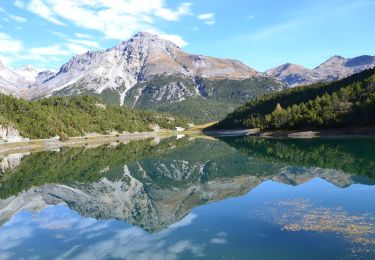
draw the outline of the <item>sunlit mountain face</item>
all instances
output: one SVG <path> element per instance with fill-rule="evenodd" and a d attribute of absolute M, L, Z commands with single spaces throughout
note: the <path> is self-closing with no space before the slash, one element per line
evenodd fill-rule
<path fill-rule="evenodd" d="M 375 204 L 373 200 L 375 193 L 375 140 L 366 138 L 354 139 L 319 139 L 309 140 L 263 139 L 247 137 L 231 137 L 218 139 L 185 137 L 177 139 L 147 140 L 106 144 L 98 146 L 68 147 L 38 152 L 7 153 L 0 156 L 1 165 L 0 198 L 0 258 L 47 258 L 92 259 L 114 258 L 137 259 L 187 259 L 196 258 L 207 259 L 228 258 L 243 259 L 250 256 L 256 259 L 268 259 L 280 256 L 287 258 L 371 258 L 375 256 Z"/>

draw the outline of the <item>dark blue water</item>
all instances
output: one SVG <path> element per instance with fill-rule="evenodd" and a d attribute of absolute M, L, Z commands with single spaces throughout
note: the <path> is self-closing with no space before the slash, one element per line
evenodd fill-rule
<path fill-rule="evenodd" d="M 3 170 L 0 207 L 0 259 L 49 259 L 53 258 L 62 259 L 375 259 L 375 189 L 373 178 L 375 169 L 370 167 L 375 161 L 373 150 L 374 140 L 338 140 L 296 141 L 274 140 L 264 141 L 242 138 L 232 138 L 220 140 L 165 140 L 158 144 L 143 141 L 124 145 L 89 148 L 64 148 L 58 152 L 46 152 L 24 155 L 17 166 Z M 348 148 L 362 146 L 360 150 Z M 328 154 L 332 157 L 318 159 Z"/>

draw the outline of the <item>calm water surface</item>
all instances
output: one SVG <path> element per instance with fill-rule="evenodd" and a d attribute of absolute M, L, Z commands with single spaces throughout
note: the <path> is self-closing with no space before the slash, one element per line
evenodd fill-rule
<path fill-rule="evenodd" d="M 53 151 L 0 155 L 0 259 L 235 259 L 375 259 L 375 139 L 360 138 L 356 139 L 273 140 L 245 137 L 233 137 L 214 140 L 185 138 L 177 139 L 147 140 L 88 147 L 63 148 Z"/>

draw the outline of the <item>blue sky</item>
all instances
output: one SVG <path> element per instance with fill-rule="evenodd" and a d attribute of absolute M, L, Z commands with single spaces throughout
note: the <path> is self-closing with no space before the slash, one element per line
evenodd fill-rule
<path fill-rule="evenodd" d="M 90 50 L 109 48 L 130 37 L 139 31 L 149 31 L 171 40 L 188 52 L 224 58 L 235 58 L 260 71 L 288 62 L 300 64 L 311 68 L 316 66 L 334 54 L 350 57 L 366 54 L 375 55 L 375 0 L 286 0 L 282 1 L 260 0 L 185 0 L 181 1 L 159 0 L 0 0 L 0 59 L 14 67 L 30 64 L 36 67 L 56 70 L 72 56 Z"/>

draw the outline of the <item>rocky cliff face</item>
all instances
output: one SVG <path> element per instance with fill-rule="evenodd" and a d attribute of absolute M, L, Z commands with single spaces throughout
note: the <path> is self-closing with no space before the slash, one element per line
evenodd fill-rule
<path fill-rule="evenodd" d="M 298 65 L 288 63 L 266 71 L 266 74 L 272 76 L 289 85 L 292 86 L 308 84 L 319 82 L 323 82 L 342 79 L 355 73 L 357 73 L 375 66 L 375 56 L 365 55 L 347 59 L 341 56 L 333 56 L 317 67 L 313 69 L 308 69 Z"/>
<path fill-rule="evenodd" d="M 23 157 L 29 155 L 30 153 L 26 152 L 28 153 L 20 153 L 10 154 L 4 157 L 0 158 L 0 175 L 8 171 L 12 171 L 13 170 L 20 165 L 21 161 Z"/>
<path fill-rule="evenodd" d="M 27 138 L 23 138 L 20 134 L 18 130 L 11 126 L 4 126 L 0 125 L 0 144 L 6 142 L 18 142 L 28 140 Z"/>

